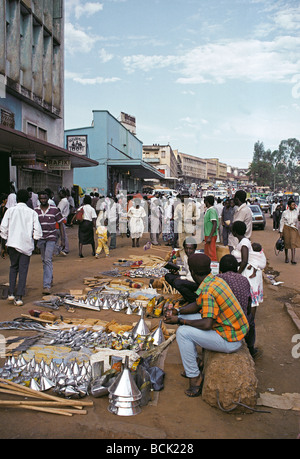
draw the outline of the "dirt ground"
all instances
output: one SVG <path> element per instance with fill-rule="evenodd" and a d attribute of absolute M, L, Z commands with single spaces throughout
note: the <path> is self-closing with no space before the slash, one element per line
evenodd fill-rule
<path fill-rule="evenodd" d="M 172 439 L 295 439 L 300 432 L 299 419 L 299 412 L 287 410 L 260 407 L 256 409 L 266 409 L 269 413 L 256 412 L 245 414 L 236 412 L 226 413 L 205 403 L 201 398 L 188 398 L 184 393 L 188 381 L 181 377 L 182 366 L 176 339 L 168 348 L 164 364 L 165 378 L 164 389 L 159 392 L 156 405 L 148 405 L 142 408 L 142 412 L 136 416 L 125 417 L 115 416 L 108 411 L 108 398 L 87 397 L 94 402 L 93 407 L 89 407 L 87 415 L 68 417 L 14 409 L 0 408 L 0 439 L 105 439 L 109 440 L 128 439 L 142 440 L 147 439 L 166 441 Z M 264 353 L 255 363 L 259 394 L 271 390 L 275 394 L 300 392 L 300 358 L 292 358 L 292 337 L 300 332 L 285 309 L 285 302 L 291 302 L 300 291 L 299 281 L 300 267 L 300 257 L 298 252 L 298 265 L 285 264 L 283 254 L 275 256 L 274 245 L 279 233 L 272 231 L 271 219 L 267 216 L 267 228 L 263 231 L 253 231 L 252 240 L 262 242 L 268 261 L 268 270 L 279 272 L 277 280 L 285 282 L 278 287 L 265 283 L 264 303 L 259 307 L 256 317 L 257 345 Z M 148 240 L 146 236 L 142 239 L 141 248 L 132 248 L 130 239 L 117 237 L 117 250 L 112 251 L 109 259 L 101 258 L 97 260 L 91 256 L 91 246 L 84 246 L 84 258 L 79 259 L 77 248 L 77 227 L 68 228 L 71 251 L 67 258 L 57 256 L 54 260 L 54 291 L 63 292 L 73 288 L 83 288 L 83 278 L 95 275 L 102 271 L 114 268 L 113 262 L 133 254 L 144 254 L 143 246 Z M 0 300 L 0 322 L 11 320 L 35 307 L 32 302 L 42 298 L 42 265 L 40 255 L 32 255 L 27 284 L 28 290 L 24 306 L 20 308 L 9 304 L 6 300 Z M 114 319 L 121 323 L 135 322 L 140 318 L 111 311 L 96 311 L 77 309 L 72 317 L 92 317 L 108 320 Z M 0 284 L 8 282 L 9 260 L 0 260 Z M 6 337 L 20 333 L 10 330 L 0 332 Z M 71 316 L 63 307 L 58 313 L 66 317 Z M 150 249 L 147 253 L 160 255 L 159 251 Z M 294 311 L 298 314 L 300 306 L 293 304 Z M 0 400 L 8 399 L 6 395 L 0 393 Z M 153 326 L 159 319 L 151 319 Z M 163 245 L 161 255 L 166 252 Z M 0 359 L 1 366 L 5 360 Z"/>

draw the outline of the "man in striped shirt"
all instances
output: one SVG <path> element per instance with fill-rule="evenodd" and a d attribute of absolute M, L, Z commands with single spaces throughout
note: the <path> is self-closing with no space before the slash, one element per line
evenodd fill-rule
<path fill-rule="evenodd" d="M 165 318 L 166 323 L 170 323 L 182 325 L 177 331 L 176 336 L 186 376 L 190 379 L 190 387 L 185 393 L 192 398 L 201 394 L 202 375 L 199 369 L 197 359 L 197 345 L 212 351 L 230 353 L 237 351 L 242 346 L 242 341 L 249 329 L 248 321 L 239 303 L 227 283 L 222 279 L 211 274 L 210 259 L 206 254 L 192 254 L 188 260 L 190 271 L 194 280 L 198 283 L 199 287 L 197 291 L 198 297 L 195 302 L 185 306 L 176 311 L 172 310 L 172 316 Z"/>
<path fill-rule="evenodd" d="M 49 197 L 46 191 L 42 191 L 38 193 L 40 205 L 35 208 L 42 228 L 43 234 L 42 238 L 39 240 L 37 245 L 40 250 L 43 263 L 43 294 L 50 294 L 53 280 L 53 254 L 57 238 L 56 222 L 58 223 L 61 237 L 62 250 L 65 244 L 64 238 L 63 223 L 64 219 L 59 209 L 51 204 L 48 203 Z"/>

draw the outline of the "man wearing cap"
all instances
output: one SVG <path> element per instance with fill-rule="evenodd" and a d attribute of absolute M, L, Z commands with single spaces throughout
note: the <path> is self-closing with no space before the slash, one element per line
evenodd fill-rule
<path fill-rule="evenodd" d="M 177 330 L 176 337 L 185 371 L 183 375 L 189 379 L 189 388 L 184 392 L 190 397 L 200 396 L 203 378 L 197 362 L 197 346 L 217 352 L 231 353 L 236 351 L 242 346 L 242 341 L 249 329 L 248 321 L 239 303 L 227 283 L 222 279 L 211 274 L 210 259 L 206 254 L 194 254 L 189 257 L 188 261 L 191 274 L 194 280 L 199 286 L 197 293 L 198 297 L 196 301 L 177 310 L 173 309 L 170 315 L 165 315 L 165 323 L 181 325 Z"/>

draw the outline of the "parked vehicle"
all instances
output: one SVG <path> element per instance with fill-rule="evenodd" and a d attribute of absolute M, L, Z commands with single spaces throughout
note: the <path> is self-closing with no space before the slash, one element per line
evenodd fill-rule
<path fill-rule="evenodd" d="M 266 213 L 268 212 L 270 208 L 270 204 L 264 199 L 259 199 L 259 203 L 262 210 Z"/>
<path fill-rule="evenodd" d="M 258 228 L 264 230 L 266 225 L 266 222 L 265 215 L 261 208 L 257 205 L 251 205 L 249 206 L 252 212 L 252 219 L 253 229 Z"/>

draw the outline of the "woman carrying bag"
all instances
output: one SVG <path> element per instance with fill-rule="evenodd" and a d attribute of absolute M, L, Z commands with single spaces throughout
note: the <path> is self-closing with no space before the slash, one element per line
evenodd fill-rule
<path fill-rule="evenodd" d="M 78 233 L 79 245 L 79 257 L 83 258 L 82 250 L 84 245 L 92 244 L 92 253 L 95 257 L 95 250 L 94 229 L 96 224 L 97 215 L 95 209 L 91 205 L 91 196 L 86 195 L 83 201 L 83 205 L 77 211 L 75 215 L 72 220 L 72 222 L 77 221 L 79 225 Z"/>
<path fill-rule="evenodd" d="M 295 260 L 295 254 L 296 248 L 300 248 L 300 235 L 298 229 L 298 211 L 294 200 L 290 199 L 288 202 L 288 209 L 283 212 L 281 217 L 279 230 L 280 232 L 280 236 L 284 241 L 285 259 L 285 263 L 289 263 L 288 250 L 291 250 L 291 264 L 298 264 Z"/>

